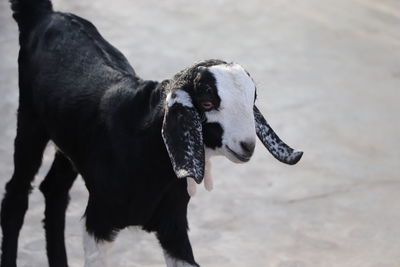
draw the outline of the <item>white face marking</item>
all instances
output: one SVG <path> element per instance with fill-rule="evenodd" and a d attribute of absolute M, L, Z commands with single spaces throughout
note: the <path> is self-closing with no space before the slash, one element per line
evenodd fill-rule
<path fill-rule="evenodd" d="M 256 136 L 253 109 L 255 93 L 255 86 L 253 80 L 249 77 L 244 69 L 239 64 L 222 64 L 209 67 L 208 70 L 214 75 L 219 96 L 221 100 L 219 110 L 213 110 L 205 113 L 208 122 L 218 122 L 222 127 L 224 131 L 222 139 L 222 147 L 216 149 L 218 154 L 222 154 L 232 161 L 237 163 L 241 162 L 229 149 L 240 155 L 242 154 L 242 148 L 239 142 L 255 142 Z"/>
<path fill-rule="evenodd" d="M 167 103 L 168 107 L 171 107 L 173 104 L 178 103 L 182 104 L 184 106 L 189 107 L 193 107 L 193 106 L 190 95 L 185 91 L 181 90 L 178 89 L 178 90 L 168 94 L 166 98 Z"/>
<path fill-rule="evenodd" d="M 84 245 L 85 261 L 85 267 L 107 267 L 107 254 L 108 250 L 112 247 L 113 242 L 108 242 L 104 241 L 98 242 L 95 239 L 92 235 L 89 235 L 86 230 L 84 230 L 83 241 Z"/>

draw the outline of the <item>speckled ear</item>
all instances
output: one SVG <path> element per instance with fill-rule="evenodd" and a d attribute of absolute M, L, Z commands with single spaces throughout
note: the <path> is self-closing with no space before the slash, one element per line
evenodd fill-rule
<path fill-rule="evenodd" d="M 162 136 L 168 152 L 174 170 L 178 178 L 193 178 L 197 183 L 201 183 L 204 177 L 205 159 L 202 131 L 202 126 L 199 115 L 197 111 L 192 104 L 190 97 L 185 91 L 178 90 L 167 95 L 167 106 L 162 128 Z"/>
<path fill-rule="evenodd" d="M 287 164 L 292 165 L 296 164 L 301 158 L 304 152 L 295 151 L 281 140 L 269 125 L 261 113 L 255 105 L 253 109 L 254 113 L 254 116 L 256 124 L 256 131 L 257 135 L 261 141 L 264 145 L 275 158 L 282 162 Z"/>

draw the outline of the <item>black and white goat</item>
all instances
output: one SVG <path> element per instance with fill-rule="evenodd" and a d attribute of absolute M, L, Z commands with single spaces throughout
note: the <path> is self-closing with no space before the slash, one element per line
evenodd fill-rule
<path fill-rule="evenodd" d="M 41 164 L 43 151 L 50 140 L 56 144 L 58 150 L 50 170 L 40 186 L 46 203 L 44 223 L 49 266 L 66 267 L 67 261 L 64 240 L 65 212 L 68 204 L 68 192 L 78 174 L 82 175 L 90 194 L 85 214 L 86 222 L 85 240 L 86 266 L 105 266 L 105 245 L 114 239 L 119 230 L 135 224 L 150 232 L 155 232 L 164 251 L 167 266 L 198 266 L 194 259 L 187 233 L 187 204 L 195 189 L 193 181 L 201 183 L 205 175 L 205 186 L 210 189 L 212 182 L 207 174 L 209 156 L 222 154 L 234 162 L 247 162 L 254 151 L 256 134 L 275 157 L 285 163 L 294 164 L 302 157 L 302 152 L 295 152 L 278 138 L 255 106 L 256 89 L 252 79 L 241 66 L 219 60 L 202 61 L 176 74 L 172 79 L 159 82 L 140 79 L 122 54 L 102 38 L 90 22 L 71 14 L 54 12 L 50 0 L 10 0 L 20 32 L 19 75 L 20 96 L 14 158 L 15 169 L 11 180 L 7 183 L 1 211 L 1 225 L 3 233 L 1 267 L 16 266 L 18 237 L 28 205 L 28 197 L 34 177 Z"/>

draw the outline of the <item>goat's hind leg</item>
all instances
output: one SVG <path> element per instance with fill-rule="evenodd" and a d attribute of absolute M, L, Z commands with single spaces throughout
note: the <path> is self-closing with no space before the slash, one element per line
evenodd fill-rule
<path fill-rule="evenodd" d="M 65 214 L 69 201 L 69 195 L 68 193 L 77 176 L 77 173 L 68 158 L 67 158 L 60 152 L 56 152 L 55 158 L 49 171 L 42 183 L 41 183 L 40 188 L 45 198 L 46 207 L 45 208 L 45 217 L 43 221 L 46 235 L 46 246 L 48 259 L 50 267 L 68 267 L 64 236 L 65 222 Z"/>
<path fill-rule="evenodd" d="M 43 127 L 36 120 L 26 113 L 19 112 L 18 117 L 17 135 L 15 139 L 14 164 L 14 172 L 11 179 L 6 185 L 4 198 L 2 202 L 1 213 L 1 226 L 3 234 L 2 244 L 1 267 L 16 267 L 17 250 L 19 233 L 23 223 L 25 214 L 28 207 L 28 198 L 31 188 L 31 183 L 41 164 L 43 152 L 49 139 Z"/>

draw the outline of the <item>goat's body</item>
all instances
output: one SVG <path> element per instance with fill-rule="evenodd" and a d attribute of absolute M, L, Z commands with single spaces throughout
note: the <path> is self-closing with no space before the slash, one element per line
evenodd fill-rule
<path fill-rule="evenodd" d="M 75 15 L 53 12 L 50 0 L 10 0 L 20 32 L 19 76 L 20 98 L 14 158 L 14 174 L 7 184 L 1 210 L 2 244 L 1 267 L 16 267 L 18 237 L 28 205 L 28 197 L 34 177 L 40 166 L 44 149 L 49 141 L 53 141 L 59 149 L 50 170 L 40 187 L 45 197 L 46 206 L 44 223 L 49 263 L 51 267 L 68 267 L 64 239 L 65 212 L 69 201 L 68 192 L 78 174 L 82 175 L 89 193 L 89 198 L 85 214 L 86 223 L 87 267 L 103 267 L 103 242 L 111 241 L 119 230 L 127 226 L 141 226 L 144 230 L 155 232 L 162 247 L 168 267 L 197 267 L 187 233 L 187 205 L 195 187 L 184 178 L 200 183 L 204 178 L 207 189 L 211 187 L 209 169 L 205 146 L 211 155 L 223 155 L 235 162 L 247 162 L 254 152 L 256 133 L 269 151 L 279 160 L 288 164 L 295 164 L 302 157 L 302 152 L 296 152 L 288 146 L 277 136 L 255 105 L 255 84 L 249 75 L 240 65 L 219 60 L 202 61 L 178 73 L 171 79 L 160 83 L 140 79 L 123 55 L 103 39 L 91 23 Z"/>
<path fill-rule="evenodd" d="M 32 108 L 49 137 L 56 145 L 73 163 L 75 167 L 83 177 L 90 193 L 96 201 L 90 204 L 87 211 L 89 230 L 94 231 L 96 237 L 109 239 L 112 228 L 122 228 L 128 225 L 146 225 L 150 220 L 169 183 L 177 183 L 173 172 L 160 134 L 163 116 L 162 105 L 163 88 L 158 83 L 139 79 L 122 54 L 103 39 L 92 24 L 74 15 L 58 13 L 54 13 L 47 17 L 33 30 L 28 43 L 21 51 L 21 73 L 35 73 L 35 76 L 21 77 L 23 84 L 30 84 L 29 88 L 20 88 L 24 90 L 31 90 L 33 99 Z M 106 224 L 108 218 L 110 225 L 104 225 L 105 229 L 93 229 L 102 224 Z M 155 155 L 166 160 L 153 161 Z M 146 210 L 141 209 L 142 203 L 148 203 Z M 92 216 L 96 226 L 90 224 Z M 21 97 L 27 92 L 21 90 Z M 155 195 L 160 197 L 154 200 Z"/>
<path fill-rule="evenodd" d="M 177 180 L 160 133 L 164 114 L 164 89 L 161 83 L 141 80 L 121 53 L 104 40 L 91 23 L 74 15 L 55 12 L 50 12 L 35 19 L 36 26 L 31 26 L 29 30 L 21 28 L 19 64 L 20 106 L 18 113 L 18 126 L 15 150 L 15 172 L 7 187 L 5 198 L 2 205 L 2 225 L 4 234 L 3 243 L 2 266 L 15 266 L 15 261 L 18 233 L 23 221 L 31 181 L 40 165 L 42 154 L 46 143 L 51 139 L 59 149 L 52 168 L 41 187 L 46 199 L 45 224 L 49 262 L 51 266 L 67 266 L 63 236 L 65 211 L 68 201 L 68 192 L 77 174 L 81 174 L 89 192 L 89 200 L 85 214 L 87 231 L 98 240 L 112 240 L 117 231 L 127 226 L 138 225 L 148 231 L 155 231 L 167 254 L 195 264 L 187 236 L 187 224 L 186 213 L 189 197 L 186 191 L 186 180 Z M 28 173 L 17 173 L 22 168 L 30 169 Z M 171 245 L 170 238 L 183 240 Z M 16 225 L 9 224 L 16 220 Z M 28 151 L 29 156 L 23 156 Z"/>

